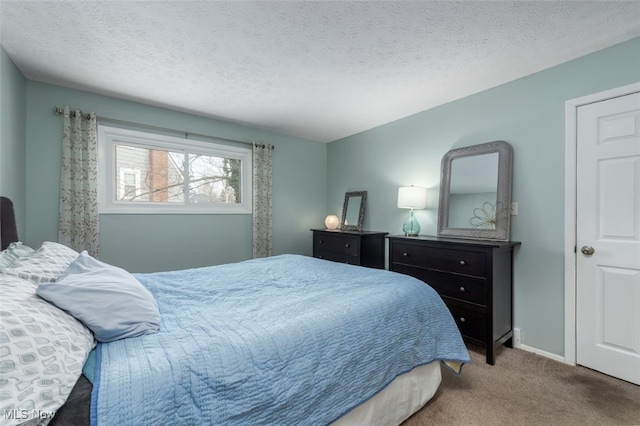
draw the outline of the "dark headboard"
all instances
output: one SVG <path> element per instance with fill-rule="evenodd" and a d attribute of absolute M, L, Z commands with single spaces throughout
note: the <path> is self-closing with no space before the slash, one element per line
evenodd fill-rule
<path fill-rule="evenodd" d="M 0 249 L 3 250 L 13 242 L 18 241 L 17 227 L 16 225 L 14 207 L 12 201 L 5 197 L 0 197 Z"/>

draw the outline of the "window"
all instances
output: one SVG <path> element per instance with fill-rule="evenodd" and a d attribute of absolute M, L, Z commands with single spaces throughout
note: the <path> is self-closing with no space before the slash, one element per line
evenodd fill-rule
<path fill-rule="evenodd" d="M 99 161 L 99 196 L 101 213 L 251 213 L 252 194 L 250 162 L 252 149 L 248 148 L 185 139 L 99 125 L 98 129 Z"/>

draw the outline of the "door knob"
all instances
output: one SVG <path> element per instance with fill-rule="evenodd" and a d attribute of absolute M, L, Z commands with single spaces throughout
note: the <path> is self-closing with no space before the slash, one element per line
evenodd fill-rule
<path fill-rule="evenodd" d="M 595 251 L 593 247 L 589 246 L 584 246 L 581 248 L 581 252 L 585 255 L 590 255 L 594 254 Z"/>

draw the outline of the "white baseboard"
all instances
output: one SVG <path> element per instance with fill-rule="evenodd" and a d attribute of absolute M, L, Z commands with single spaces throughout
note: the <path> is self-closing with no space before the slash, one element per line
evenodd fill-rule
<path fill-rule="evenodd" d="M 532 347 L 527 345 L 521 344 L 518 348 L 525 351 L 531 352 L 544 357 L 563 363 L 567 363 L 565 361 L 565 357 Z"/>

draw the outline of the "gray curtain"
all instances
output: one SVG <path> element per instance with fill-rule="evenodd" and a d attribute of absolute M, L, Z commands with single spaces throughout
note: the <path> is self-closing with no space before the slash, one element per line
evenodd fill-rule
<path fill-rule="evenodd" d="M 97 179 L 97 122 L 95 113 L 84 114 L 79 110 L 72 112 L 65 106 L 63 114 L 63 147 L 61 167 L 60 196 L 60 204 L 58 228 L 58 241 L 77 251 L 87 250 L 89 254 L 95 257 L 99 256 L 99 225 Z"/>
<path fill-rule="evenodd" d="M 253 258 L 267 257 L 272 255 L 272 159 L 273 146 L 269 144 L 259 144 L 253 143 Z"/>

